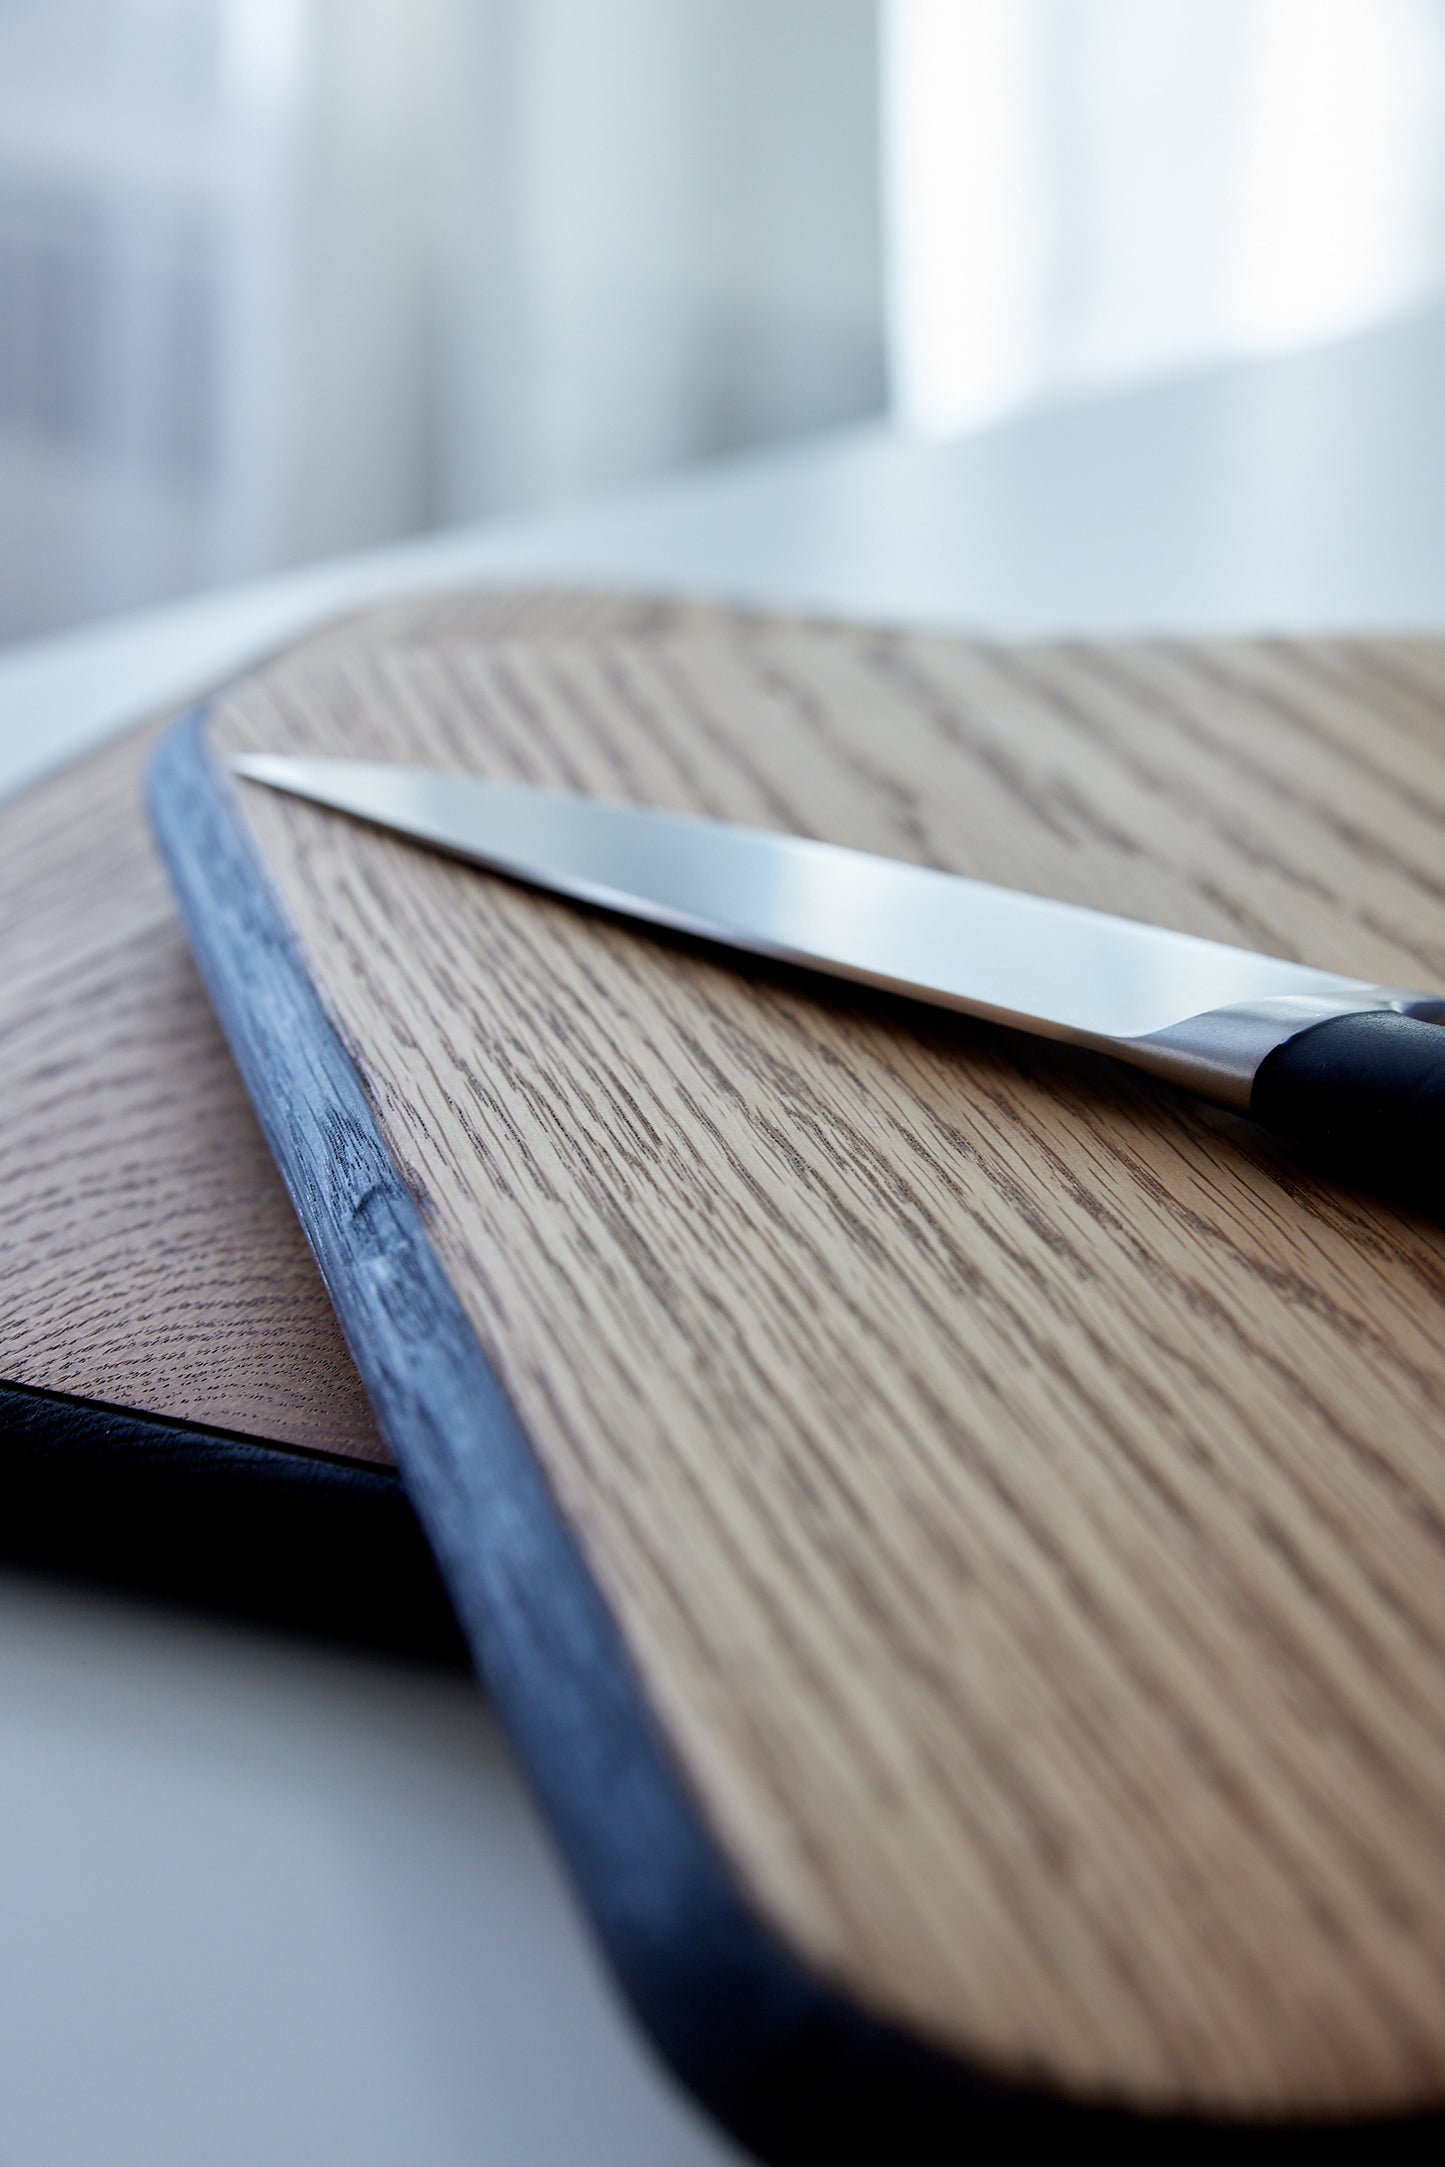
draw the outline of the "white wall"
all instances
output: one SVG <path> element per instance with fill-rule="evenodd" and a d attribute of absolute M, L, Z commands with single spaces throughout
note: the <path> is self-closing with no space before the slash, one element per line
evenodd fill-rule
<path fill-rule="evenodd" d="M 928 433 L 949 434 L 1037 403 L 1241 354 L 1283 350 L 1362 328 L 1445 287 L 1445 4 L 1440 0 L 883 0 L 886 219 L 892 380 L 899 419 Z"/>
<path fill-rule="evenodd" d="M 0 0 L 0 639 L 486 511 L 589 491 L 684 460 L 878 408 L 883 400 L 874 0 Z"/>
<path fill-rule="evenodd" d="M 457 514 L 588 490 L 670 462 L 853 416 L 883 404 L 874 0 L 491 0 L 476 13 L 471 80 L 484 88 L 478 126 L 463 106 L 448 256 L 473 268 L 448 286 L 439 493 Z"/>

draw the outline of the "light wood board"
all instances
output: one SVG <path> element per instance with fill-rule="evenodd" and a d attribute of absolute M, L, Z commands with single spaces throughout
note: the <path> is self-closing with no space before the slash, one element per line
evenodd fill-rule
<path fill-rule="evenodd" d="M 244 819 L 435 1250 L 598 1580 L 699 1807 L 753 1905 L 803 1962 L 866 2008 L 1000 2077 L 1141 2108 L 1253 2117 L 1390 2114 L 1437 2105 L 1445 2091 L 1445 1243 L 1438 1225 L 1317 1175 L 1243 1124 L 1096 1059 L 647 936 L 255 787 L 236 788 Z M 1445 985 L 1445 649 L 1418 640 L 1033 647 L 704 615 L 510 645 L 462 599 L 399 610 L 259 672 L 212 710 L 214 747 L 394 758 L 579 789 L 822 836 L 1261 947 L 1387 983 Z"/>
<path fill-rule="evenodd" d="M 0 808 L 0 1380 L 371 1464 L 388 1457 L 309 1253 L 193 966 L 143 815 L 143 769 L 162 724 L 134 730 Z M 656 612 L 595 597 L 506 591 L 473 600 L 473 633 L 545 638 L 613 622 L 642 631 Z M 412 603 L 398 627 L 405 638 L 425 637 L 425 606 Z M 307 644 L 317 652 L 347 632 L 340 626 Z M 368 623 L 373 638 L 385 630 L 380 611 Z"/>
<path fill-rule="evenodd" d="M 0 1375 L 9 1381 L 243 1435 L 375 1462 L 386 1455 L 317 1273 L 196 975 L 143 819 L 140 781 L 156 732 L 147 728 L 86 759 L 0 811 L 0 1104 Z"/>

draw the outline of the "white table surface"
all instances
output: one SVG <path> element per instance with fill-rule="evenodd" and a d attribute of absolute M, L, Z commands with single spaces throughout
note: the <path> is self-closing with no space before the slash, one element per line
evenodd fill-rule
<path fill-rule="evenodd" d="M 610 1992 L 482 1701 L 464 1682 L 0 1575 L 0 2167 L 700 2167 L 736 2157 L 655 2069 Z M 863 430 L 740 460 L 570 511 L 427 540 L 0 653 L 0 788 L 11 788 L 140 714 L 199 687 L 307 623 L 403 586 L 540 577 L 624 584 L 1006 632 L 1445 627 L 1445 310 L 1332 347 L 1076 405 L 940 448 Z"/>

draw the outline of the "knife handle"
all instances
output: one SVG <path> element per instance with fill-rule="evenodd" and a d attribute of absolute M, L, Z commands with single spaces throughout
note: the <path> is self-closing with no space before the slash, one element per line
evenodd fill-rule
<path fill-rule="evenodd" d="M 1254 1077 L 1249 1112 L 1264 1127 L 1291 1139 L 1395 1156 L 1425 1151 L 1438 1161 L 1445 1136 L 1445 1027 L 1386 1010 L 1338 1016 L 1303 1030 L 1268 1054 Z"/>

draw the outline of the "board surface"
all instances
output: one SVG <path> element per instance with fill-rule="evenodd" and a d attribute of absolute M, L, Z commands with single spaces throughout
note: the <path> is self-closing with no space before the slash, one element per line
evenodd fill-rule
<path fill-rule="evenodd" d="M 371 1464 L 387 1457 L 324 1290 L 195 971 L 143 816 L 141 776 L 157 730 L 136 731 L 0 808 L 0 1105 L 0 1375 L 6 1382 Z"/>
<path fill-rule="evenodd" d="M 826 836 L 1394 983 L 1445 984 L 1445 650 L 1411 641 L 1013 647 L 660 608 L 508 641 L 488 602 L 403 606 L 282 659 L 212 704 L 199 744 L 161 768 L 156 806 L 198 946 L 312 1236 L 328 1240 L 343 1319 L 376 1318 L 377 1218 L 423 1276 L 434 1273 L 494 1379 L 611 1621 L 696 1821 L 769 1945 L 848 2008 L 1021 2096 L 1208 2119 L 1335 2120 L 1433 2113 L 1445 2094 L 1445 1249 L 1437 1223 L 1309 1169 L 1241 1123 L 1093 1058 L 646 935 L 223 775 L 230 751 L 328 752 L 426 762 Z M 355 1349 L 407 1474 L 463 1490 L 488 1437 L 429 1403 L 425 1347 Z M 339 1210 L 349 1173 L 299 1108 L 355 1084 L 369 1181 Z M 452 1587 L 495 1535 L 435 1508 Z M 484 1576 L 462 1607 L 505 1667 L 512 1645 Z M 268 970 L 295 1001 L 292 1043 L 266 1023 Z M 605 1795 L 553 1811 L 607 1818 Z"/>
<path fill-rule="evenodd" d="M 138 728 L 0 807 L 0 1225 L 0 1380 L 29 1389 L 372 1465 L 388 1463 L 385 1448 L 312 1260 L 196 972 L 143 814 L 143 768 L 163 725 Z M 607 606 L 592 598 L 506 593 L 474 603 L 473 629 L 546 637 L 605 621 Z M 307 649 L 319 653 L 345 630 L 318 634 Z M 636 607 L 617 605 L 629 624 Z"/>

